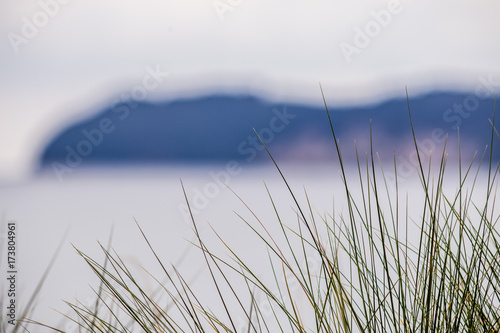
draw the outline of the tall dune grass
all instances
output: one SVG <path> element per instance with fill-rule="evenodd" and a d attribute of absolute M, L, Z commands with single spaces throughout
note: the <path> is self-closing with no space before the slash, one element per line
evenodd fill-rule
<path fill-rule="evenodd" d="M 106 259 L 104 263 L 98 262 L 81 251 L 76 250 L 102 282 L 95 290 L 96 302 L 91 306 L 77 303 L 67 303 L 75 315 L 67 317 L 83 332 L 384 332 L 500 332 L 500 240 L 497 223 L 500 217 L 495 209 L 500 165 L 492 160 L 496 142 L 495 118 L 493 111 L 491 140 L 484 152 L 466 163 L 459 159 L 455 193 L 447 194 L 442 190 L 447 168 L 446 148 L 437 155 L 438 169 L 423 164 L 417 144 L 417 136 L 411 127 L 419 164 L 418 170 L 424 204 L 418 207 L 419 214 L 409 216 L 411 203 L 406 193 L 400 193 L 395 157 L 390 169 L 382 169 L 373 148 L 363 157 L 357 155 L 356 168 L 357 179 L 349 179 L 328 108 L 325 101 L 326 115 L 330 123 L 334 148 L 339 158 L 346 210 L 342 213 L 314 212 L 306 193 L 306 203 L 300 203 L 279 166 L 266 148 L 295 205 L 296 221 L 284 220 L 269 189 L 269 200 L 275 209 L 275 219 L 279 232 L 275 233 L 255 215 L 256 225 L 240 216 L 245 233 L 249 230 L 259 238 L 260 246 L 267 250 L 270 273 L 274 281 L 269 282 L 258 273 L 260 267 L 254 267 L 222 238 L 221 243 L 232 256 L 230 260 L 207 247 L 198 230 L 197 220 L 192 219 L 198 249 L 202 252 L 210 278 L 209 283 L 219 297 L 211 303 L 203 301 L 175 267 L 164 264 L 138 223 L 139 230 L 163 271 L 162 276 L 151 276 L 158 284 L 160 291 L 152 294 L 145 290 L 121 257 L 107 246 L 100 245 Z M 478 185 L 478 174 L 486 168 L 487 183 Z M 408 233 L 418 232 L 418 243 L 410 244 Z M 478 188 L 485 188 L 478 203 L 472 200 Z M 395 178 L 395 183 L 386 182 L 388 174 Z M 408 103 L 409 121 L 411 125 L 410 103 Z M 64 330 L 52 327 L 55 332 Z"/>

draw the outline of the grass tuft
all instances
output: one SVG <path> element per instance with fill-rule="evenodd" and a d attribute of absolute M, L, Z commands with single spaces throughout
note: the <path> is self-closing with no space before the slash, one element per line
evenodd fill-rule
<path fill-rule="evenodd" d="M 500 240 L 497 226 L 500 216 L 495 210 L 500 164 L 495 165 L 492 158 L 496 144 L 495 111 L 491 120 L 492 130 L 489 146 L 477 162 L 476 156 L 466 165 L 459 156 L 455 193 L 446 193 L 443 184 L 448 176 L 446 147 L 432 158 L 437 159 L 437 169 L 423 164 L 413 123 L 409 99 L 407 94 L 409 121 L 418 162 L 417 168 L 423 202 L 418 208 L 410 201 L 408 193 L 401 193 L 395 153 L 390 170 L 384 170 L 371 142 L 369 152 L 363 157 L 356 152 L 354 179 L 349 178 L 331 117 L 325 100 L 326 115 L 331 127 L 334 148 L 340 163 L 340 176 L 348 211 L 339 213 L 315 212 L 305 191 L 305 204 L 301 203 L 267 146 L 261 141 L 288 191 L 293 202 L 296 221 L 284 220 L 269 189 L 265 187 L 274 211 L 279 232 L 275 233 L 245 204 L 257 224 L 238 215 L 244 227 L 256 235 L 260 243 L 267 251 L 272 281 L 266 279 L 213 230 L 231 256 L 229 260 L 208 249 L 198 230 L 197 220 L 191 215 L 196 241 L 195 246 L 201 251 L 217 296 L 212 305 L 204 303 L 176 268 L 163 263 L 136 220 L 138 228 L 162 270 L 164 277 L 152 277 L 161 289 L 161 295 L 146 292 L 117 253 L 100 245 L 106 259 L 102 265 L 77 248 L 77 252 L 102 282 L 96 293 L 96 305 L 90 309 L 77 302 L 67 304 L 74 312 L 72 319 L 83 332 L 404 332 L 500 332 Z M 480 170 L 487 169 L 486 191 L 478 193 Z M 244 318 L 245 325 L 239 325 L 238 319 Z M 409 243 L 412 238 L 419 239 L 416 244 Z M 258 294 L 265 302 L 257 302 Z M 409 215 L 417 208 L 418 214 Z M 189 209 L 189 200 L 184 192 Z"/>

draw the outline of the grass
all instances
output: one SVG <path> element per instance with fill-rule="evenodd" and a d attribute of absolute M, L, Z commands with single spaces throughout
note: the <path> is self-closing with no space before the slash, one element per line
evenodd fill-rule
<path fill-rule="evenodd" d="M 376 332 L 500 332 L 500 239 L 497 226 L 500 216 L 495 210 L 500 163 L 495 165 L 492 159 L 497 132 L 493 112 L 491 141 L 483 154 L 464 164 L 459 156 L 455 193 L 448 194 L 442 185 L 448 175 L 446 147 L 437 157 L 437 169 L 424 163 L 417 144 L 417 136 L 411 124 L 411 129 L 418 160 L 418 171 L 423 201 L 418 207 L 418 214 L 410 216 L 408 212 L 415 208 L 407 193 L 401 193 L 395 156 L 390 170 L 384 170 L 373 148 L 361 158 L 356 151 L 356 179 L 349 179 L 328 108 L 325 101 L 326 113 L 331 126 L 333 146 L 339 159 L 342 187 L 346 204 L 342 212 L 315 212 L 305 191 L 305 204 L 299 200 L 268 148 L 264 145 L 294 203 L 294 220 L 284 219 L 268 187 L 269 202 L 274 206 L 276 228 L 272 228 L 249 209 L 251 220 L 238 214 L 246 233 L 249 229 L 268 253 L 270 280 L 259 273 L 263 265 L 256 266 L 242 256 L 225 239 L 219 238 L 229 258 L 207 247 L 198 229 L 198 223 L 191 214 L 196 241 L 194 245 L 201 251 L 210 279 L 204 284 L 210 284 L 217 298 L 206 303 L 175 266 L 164 264 L 138 223 L 138 228 L 163 273 L 159 277 L 151 275 L 159 287 L 158 292 L 151 293 L 143 289 L 132 270 L 110 246 L 100 245 L 106 259 L 102 264 L 79 250 L 75 249 L 100 280 L 100 284 L 95 290 L 96 302 L 90 306 L 76 302 L 67 304 L 74 312 L 66 318 L 74 323 L 76 332 Z M 487 181 L 479 184 L 480 170 L 487 168 Z M 418 242 L 414 245 L 408 241 L 416 233 Z M 40 323 L 35 323 L 59 332 L 63 330 Z M 412 125 L 410 106 L 408 102 L 409 121 Z M 389 175 L 396 182 L 388 182 Z M 481 201 L 473 200 L 480 194 Z"/>

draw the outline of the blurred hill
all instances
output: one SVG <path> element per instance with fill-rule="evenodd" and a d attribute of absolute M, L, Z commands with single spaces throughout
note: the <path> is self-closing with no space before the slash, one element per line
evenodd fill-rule
<path fill-rule="evenodd" d="M 255 134 L 254 129 L 258 132 L 274 156 L 282 160 L 301 161 L 318 161 L 332 159 L 336 156 L 329 123 L 324 107 L 288 104 L 274 104 L 249 96 L 208 96 L 200 98 L 153 104 L 130 101 L 111 106 L 91 118 L 64 129 L 54 137 L 43 153 L 41 159 L 41 166 L 55 165 L 72 167 L 95 163 L 126 163 L 224 161 L 232 160 L 249 162 L 269 159 Z M 480 98 L 473 95 L 453 93 L 434 93 L 410 99 L 414 127 L 424 152 L 435 151 L 444 144 L 445 135 L 449 133 L 448 144 L 451 155 L 457 146 L 457 128 L 460 127 L 460 139 L 462 152 L 472 155 L 476 150 L 482 153 L 491 138 L 491 125 L 489 121 L 493 116 L 494 98 Z M 370 119 L 372 123 L 374 148 L 382 158 L 393 158 L 394 149 L 403 158 L 410 158 L 412 147 L 410 124 L 406 99 L 395 99 L 381 104 L 364 107 L 329 108 L 334 128 L 343 150 L 343 156 L 347 159 L 354 158 L 354 139 L 361 155 L 370 148 Z M 500 160 L 500 149 L 494 148 L 494 158 Z"/>

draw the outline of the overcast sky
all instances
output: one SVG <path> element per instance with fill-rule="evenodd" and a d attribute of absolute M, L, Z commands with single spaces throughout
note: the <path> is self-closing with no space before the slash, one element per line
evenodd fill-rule
<path fill-rule="evenodd" d="M 56 0 L 24 1 L 5 0 L 0 3 L 0 179 L 25 176 L 33 170 L 40 150 L 57 129 L 78 117 L 83 117 L 131 93 L 146 92 L 145 98 L 163 100 L 214 92 L 234 91 L 282 101 L 321 102 L 318 83 L 322 83 L 329 102 L 333 104 L 368 103 L 403 94 L 405 84 L 414 95 L 435 89 L 473 91 L 480 76 L 500 81 L 500 43 L 498 39 L 500 28 L 500 1 L 484 0 L 396 1 L 354 0 L 215 0 Z"/>

